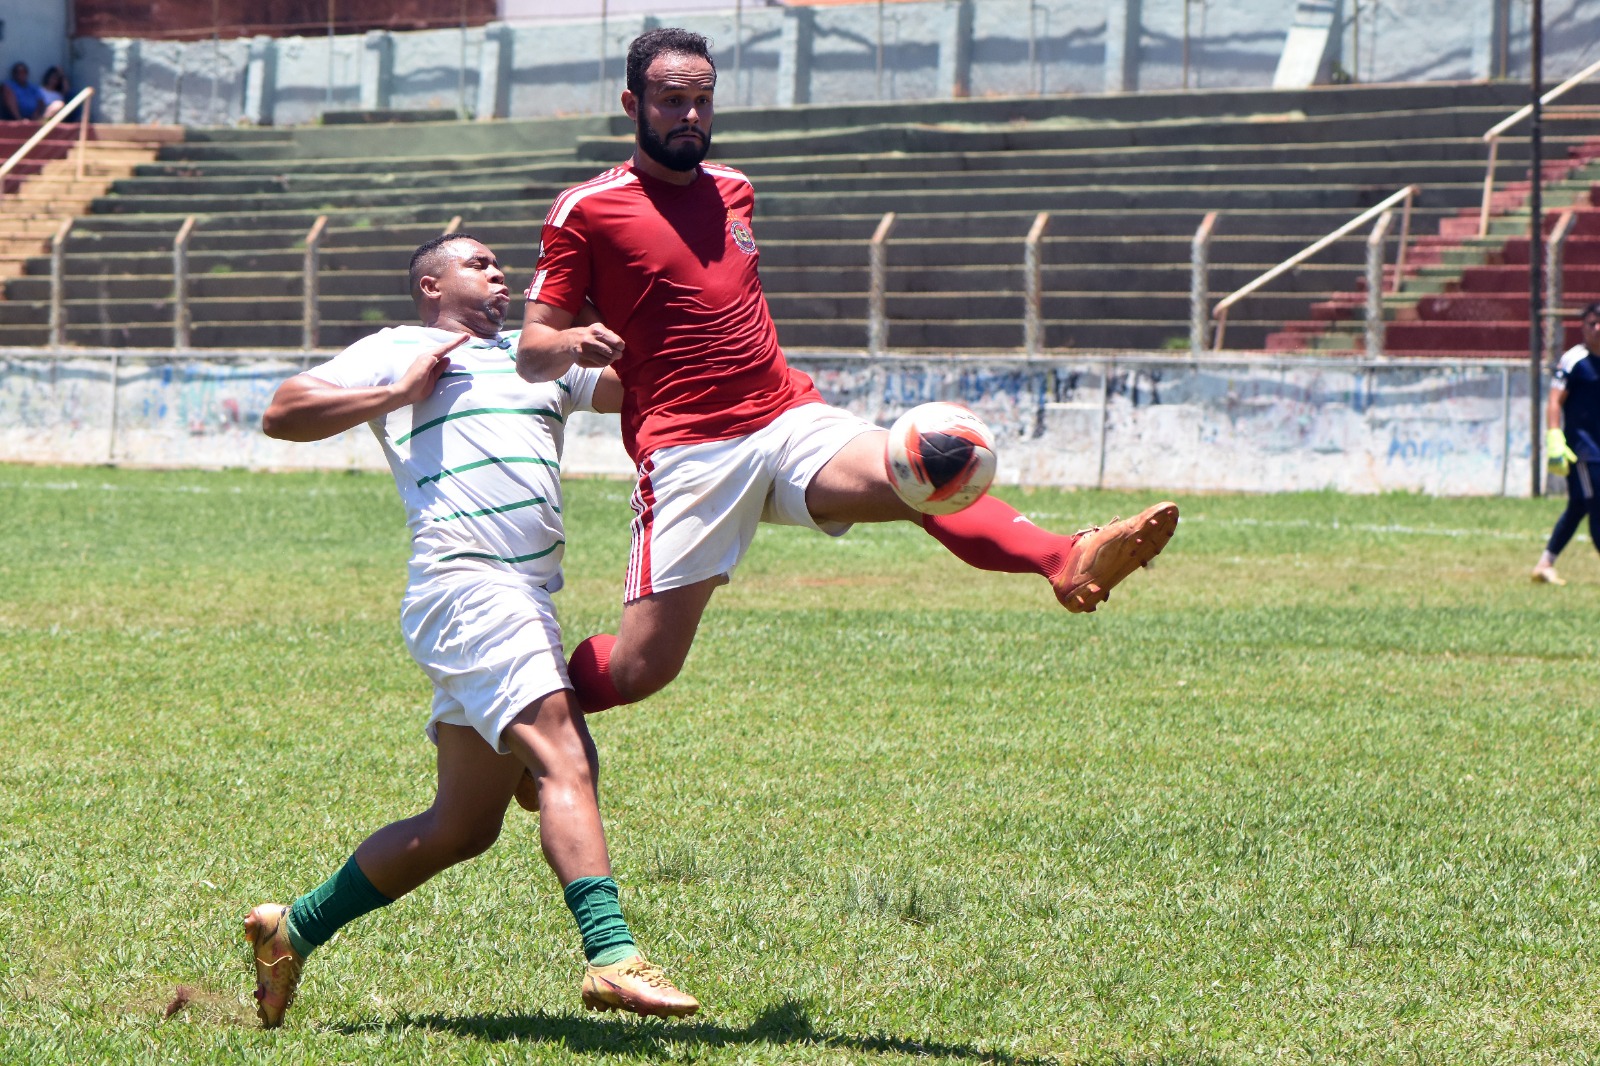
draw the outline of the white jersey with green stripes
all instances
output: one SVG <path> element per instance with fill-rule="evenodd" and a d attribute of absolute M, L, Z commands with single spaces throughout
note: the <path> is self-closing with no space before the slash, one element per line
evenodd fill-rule
<path fill-rule="evenodd" d="M 565 421 L 574 410 L 592 411 L 592 395 L 601 371 L 575 367 L 557 381 L 532 384 L 514 372 L 518 330 L 492 340 L 474 339 L 455 349 L 434 393 L 422 401 L 370 422 L 394 475 L 412 535 L 414 573 L 456 560 L 477 559 L 500 563 L 554 591 L 559 585 L 564 542 L 559 471 Z M 343 387 L 371 387 L 396 383 L 419 356 L 458 336 L 448 331 L 415 326 L 389 327 L 356 342 L 331 360 L 308 371 L 313 377 Z"/>

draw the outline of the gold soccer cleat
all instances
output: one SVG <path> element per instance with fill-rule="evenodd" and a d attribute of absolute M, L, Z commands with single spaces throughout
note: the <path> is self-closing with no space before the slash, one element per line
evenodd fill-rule
<path fill-rule="evenodd" d="M 1093 612 L 1099 604 L 1108 600 L 1111 589 L 1160 553 L 1174 534 L 1179 515 L 1177 504 L 1162 501 L 1132 518 L 1114 520 L 1106 526 L 1092 528 L 1079 534 L 1069 553 L 1066 565 L 1052 582 L 1058 601 L 1071 613 Z"/>
<path fill-rule="evenodd" d="M 264 1028 L 281 1027 L 285 1013 L 294 1000 L 304 960 L 294 952 L 289 940 L 286 921 L 288 908 L 269 903 L 256 906 L 244 920 L 245 939 L 251 943 L 256 979 L 255 995 L 258 1015 Z"/>
<path fill-rule="evenodd" d="M 1567 582 L 1559 576 L 1555 568 L 1551 565 L 1541 563 L 1533 569 L 1531 577 L 1533 582 L 1558 586 L 1564 586 Z"/>
<path fill-rule="evenodd" d="M 675 988 L 659 966 L 649 962 L 641 955 L 635 955 L 605 967 L 589 965 L 582 986 L 582 999 L 586 1009 L 604 1011 L 619 1009 L 641 1015 L 663 1017 L 680 1017 L 694 1014 L 700 1007 L 697 1000 Z"/>

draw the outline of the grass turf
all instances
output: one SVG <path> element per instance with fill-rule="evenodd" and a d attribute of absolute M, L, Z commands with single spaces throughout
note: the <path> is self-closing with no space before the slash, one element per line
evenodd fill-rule
<path fill-rule="evenodd" d="M 1568 588 L 1535 587 L 1526 577 L 1559 502 L 1316 495 L 1187 498 L 1177 537 L 1152 572 L 1134 576 L 1096 616 L 1066 616 L 1037 578 L 971 573 L 912 526 L 862 527 L 840 541 L 770 527 L 709 612 L 685 674 L 661 696 L 590 720 L 605 763 L 603 801 L 626 914 L 652 954 L 706 1009 L 678 1024 L 584 1014 L 577 998 L 581 956 L 570 917 L 538 852 L 536 821 L 513 809 L 498 846 L 348 929 L 314 957 L 285 1030 L 256 1031 L 239 920 L 255 901 L 287 900 L 330 874 L 366 833 L 431 801 L 431 749 L 421 736 L 428 691 L 397 637 L 406 534 L 387 477 L 0 468 L 0 681 L 7 731 L 0 787 L 0 1062 L 899 1062 L 1591 1062 L 1600 1043 L 1591 925 L 1597 915 L 1596 664 L 1587 623 L 1600 605 L 1600 565 L 1583 539 L 1564 556 Z M 629 511 L 622 483 L 570 481 L 568 587 L 558 598 L 570 639 L 616 624 Z M 1004 492 L 1042 525 L 1068 530 L 1148 503 L 1148 494 Z M 164 1018 L 180 985 L 188 1002 Z"/>

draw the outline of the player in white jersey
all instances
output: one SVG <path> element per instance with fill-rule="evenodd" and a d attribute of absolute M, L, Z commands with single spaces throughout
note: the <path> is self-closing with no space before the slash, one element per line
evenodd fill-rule
<path fill-rule="evenodd" d="M 614 372 L 577 368 L 554 381 L 530 386 L 515 374 L 516 333 L 500 333 L 511 298 L 493 251 L 471 236 L 454 234 L 422 244 L 411 260 L 411 292 L 425 325 L 384 329 L 280 386 L 262 421 L 269 436 L 316 441 L 368 422 L 384 450 L 407 512 L 413 548 L 400 618 L 407 648 L 434 685 L 427 731 L 437 746 L 438 794 L 428 810 L 373 832 L 326 883 L 285 905 L 259 904 L 244 921 L 256 968 L 258 1013 L 267 1028 L 282 1024 L 307 956 L 347 922 L 399 898 L 444 869 L 483 852 L 495 842 L 509 804 L 527 778 L 526 804 L 537 804 L 542 850 L 578 923 L 588 964 L 581 991 L 585 1007 L 666 1016 L 691 1015 L 699 1006 L 641 954 L 620 910 L 597 802 L 598 755 L 570 686 L 551 594 L 560 587 L 563 534 L 559 464 L 565 420 L 575 410 L 618 412 L 622 392 Z"/>

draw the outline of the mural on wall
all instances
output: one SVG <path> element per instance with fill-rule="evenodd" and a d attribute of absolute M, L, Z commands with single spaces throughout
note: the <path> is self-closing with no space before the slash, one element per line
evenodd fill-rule
<path fill-rule="evenodd" d="M 796 358 L 829 400 L 885 426 L 909 407 L 935 399 L 965 403 L 993 427 L 1000 446 L 1000 482 L 1027 485 L 1217 491 L 1419 491 L 1441 495 L 1521 495 L 1533 441 L 1526 426 L 1526 376 L 1521 367 L 1384 365 L 1337 367 L 1305 360 L 1218 365 L 1152 358 L 1036 360 Z M 261 416 L 280 382 L 302 369 L 299 360 L 122 358 L 112 390 L 112 360 L 87 357 L 0 359 L 0 461 L 285 469 L 385 469 L 382 453 L 365 427 L 316 443 L 287 443 L 261 435 Z M 575 474 L 630 475 L 616 418 L 581 414 L 567 427 L 565 469 Z"/>
<path fill-rule="evenodd" d="M 885 426 L 910 406 L 937 399 L 964 403 L 990 424 L 1002 448 L 998 481 L 1009 484 L 1203 491 L 1413 491 L 1445 495 L 1523 494 L 1533 440 L 1527 431 L 1526 373 L 1497 363 L 1441 367 L 1400 364 L 1332 365 L 1305 360 L 1206 364 L 1151 357 L 1037 360 L 794 358 L 829 400 Z M 110 358 L 0 358 L 0 460 L 197 467 L 384 469 L 383 455 L 365 427 L 313 444 L 273 441 L 260 432 L 260 418 L 278 384 L 302 368 L 300 360 L 132 357 L 121 357 L 113 391 Z M 564 469 L 573 474 L 627 476 L 632 472 L 615 417 L 579 415 L 569 424 Z"/>

